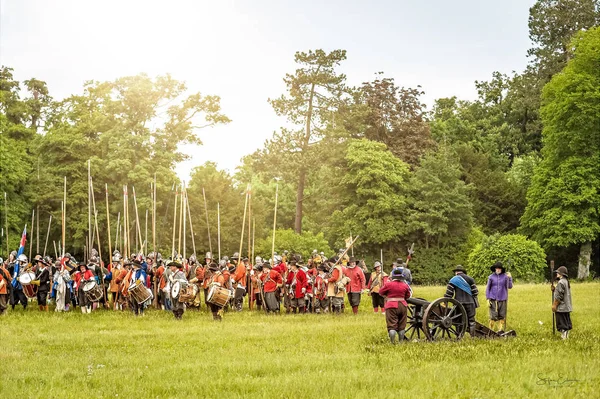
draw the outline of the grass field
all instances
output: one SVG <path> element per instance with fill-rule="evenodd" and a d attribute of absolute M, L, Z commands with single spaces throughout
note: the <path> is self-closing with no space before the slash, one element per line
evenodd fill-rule
<path fill-rule="evenodd" d="M 546 398 L 550 396 L 600 398 L 600 283 L 572 284 L 574 329 L 566 343 L 552 336 L 549 286 L 545 285 L 517 285 L 510 293 L 508 327 L 517 331 L 519 337 L 503 340 L 485 340 L 465 338 L 458 342 L 417 342 L 394 346 L 388 344 L 383 315 L 371 313 L 369 297 L 364 296 L 360 315 L 283 315 L 271 318 L 261 313 L 226 313 L 223 323 L 214 323 L 206 312 L 186 311 L 183 322 L 174 320 L 171 313 L 150 310 L 143 318 L 135 318 L 129 313 L 98 311 L 86 316 L 77 311 L 65 314 L 41 313 L 33 306 L 25 312 L 17 310 L 0 318 L 0 398 L 179 398 L 184 397 L 367 398 L 417 397 L 476 398 Z M 414 287 L 414 295 L 432 300 L 443 295 L 444 287 Z M 486 308 L 481 307 L 477 316 L 479 322 L 487 322 Z"/>

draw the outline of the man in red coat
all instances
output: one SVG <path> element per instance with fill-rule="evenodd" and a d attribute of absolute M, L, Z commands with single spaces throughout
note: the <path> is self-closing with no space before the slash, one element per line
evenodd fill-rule
<path fill-rule="evenodd" d="M 409 286 L 406 282 L 401 270 L 399 268 L 392 270 L 391 281 L 386 282 L 379 292 L 380 295 L 386 298 L 385 309 L 386 321 L 388 333 L 391 343 L 396 344 L 395 339 L 397 335 L 401 344 L 403 342 L 407 320 L 407 304 L 406 300 L 411 297 L 412 292 Z"/>
<path fill-rule="evenodd" d="M 286 283 L 289 287 L 290 303 L 293 313 L 297 313 L 299 308 L 301 313 L 306 313 L 306 306 L 304 297 L 306 293 L 307 285 L 307 277 L 305 272 L 299 268 L 296 261 L 291 261 L 290 264 L 291 269 L 288 275 Z"/>
<path fill-rule="evenodd" d="M 357 262 L 355 258 L 351 257 L 349 261 L 348 265 L 344 271 L 344 273 L 350 280 L 346 287 L 346 290 L 348 297 L 349 302 L 354 314 L 357 314 L 360 303 L 362 291 L 366 289 L 366 281 L 364 273 L 360 267 L 357 267 Z"/>
<path fill-rule="evenodd" d="M 275 295 L 276 290 L 283 285 L 283 279 L 280 273 L 274 270 L 269 262 L 264 262 L 263 267 L 264 271 L 260 278 L 262 282 L 265 302 L 265 306 L 268 312 L 279 313 L 280 310 L 279 303 Z"/>

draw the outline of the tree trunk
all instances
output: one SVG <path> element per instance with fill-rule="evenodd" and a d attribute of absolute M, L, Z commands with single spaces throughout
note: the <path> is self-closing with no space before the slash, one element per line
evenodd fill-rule
<path fill-rule="evenodd" d="M 579 260 L 577 278 L 580 279 L 586 279 L 589 275 L 591 259 L 592 245 L 591 241 L 587 241 L 582 244 L 580 248 Z"/>
<path fill-rule="evenodd" d="M 303 205 L 304 189 L 306 177 L 306 168 L 302 159 L 305 151 L 307 151 L 310 140 L 311 132 L 311 122 L 313 110 L 313 102 L 315 90 L 315 85 L 314 82 L 311 86 L 306 122 L 306 127 L 304 141 L 302 146 L 301 165 L 299 172 L 296 204 L 295 221 L 295 233 L 300 234 L 302 229 Z"/>

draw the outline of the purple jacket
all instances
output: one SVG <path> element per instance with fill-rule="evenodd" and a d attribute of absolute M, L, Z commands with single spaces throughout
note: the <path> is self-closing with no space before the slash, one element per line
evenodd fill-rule
<path fill-rule="evenodd" d="M 505 273 L 500 274 L 492 273 L 488 278 L 486 290 L 486 298 L 495 300 L 500 301 L 506 301 L 508 297 L 508 289 L 512 289 L 513 285 L 512 277 L 507 277 Z"/>

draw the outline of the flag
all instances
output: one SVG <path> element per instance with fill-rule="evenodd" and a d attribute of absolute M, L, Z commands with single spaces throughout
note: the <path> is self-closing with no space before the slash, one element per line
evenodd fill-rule
<path fill-rule="evenodd" d="M 23 231 L 22 236 L 20 243 L 19 249 L 18 250 L 17 257 L 22 254 L 24 253 L 24 251 L 26 243 L 26 224 L 25 227 Z"/>

